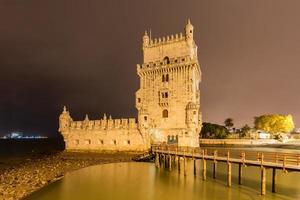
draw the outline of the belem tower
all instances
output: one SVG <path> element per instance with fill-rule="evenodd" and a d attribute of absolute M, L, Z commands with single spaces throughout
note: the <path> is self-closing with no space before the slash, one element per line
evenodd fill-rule
<path fill-rule="evenodd" d="M 197 46 L 193 38 L 194 32 L 194 28 L 189 19 L 183 33 L 152 39 L 146 31 L 142 39 L 143 64 L 137 64 L 137 73 L 140 79 L 140 87 L 135 94 L 136 98 L 136 106 L 138 113 L 138 118 L 113 119 L 105 114 L 102 119 L 90 120 L 87 115 L 83 121 L 74 121 L 65 106 L 59 118 L 59 131 L 63 136 L 67 150 L 101 150 L 134 151 L 143 151 L 149 149 L 151 144 L 166 143 L 171 143 L 180 146 L 199 147 L 199 134 L 201 129 L 202 121 L 200 109 L 200 91 L 199 86 L 201 79 L 201 72 L 197 54 Z"/>

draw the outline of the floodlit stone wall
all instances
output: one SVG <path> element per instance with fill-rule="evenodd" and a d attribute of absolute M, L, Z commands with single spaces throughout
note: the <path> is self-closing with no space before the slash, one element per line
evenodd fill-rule
<path fill-rule="evenodd" d="M 60 117 L 60 130 L 64 137 L 66 148 L 68 150 L 80 150 L 103 151 L 143 151 L 147 149 L 146 142 L 138 129 L 137 124 L 135 118 L 123 119 L 113 119 L 111 118 L 107 119 L 105 115 L 103 119 L 95 120 L 89 120 L 87 116 L 84 121 L 73 121 L 65 107 L 64 110 Z"/>
<path fill-rule="evenodd" d="M 167 142 L 171 142 L 170 138 L 178 138 L 177 142 L 179 146 L 199 146 L 198 140 L 202 122 L 200 107 L 200 91 L 199 86 L 201 79 L 201 71 L 197 56 L 197 46 L 193 38 L 193 27 L 189 20 L 185 28 L 185 35 L 181 34 L 173 36 L 169 36 L 157 39 L 151 39 L 146 32 L 143 38 L 143 42 L 144 64 L 137 64 L 137 71 L 140 78 L 140 87 L 136 94 L 136 108 L 138 109 L 140 126 L 148 131 L 152 143 Z"/>

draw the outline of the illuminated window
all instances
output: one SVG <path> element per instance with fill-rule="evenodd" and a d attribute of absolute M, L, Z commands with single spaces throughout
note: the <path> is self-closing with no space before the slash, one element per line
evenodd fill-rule
<path fill-rule="evenodd" d="M 85 144 L 87 145 L 91 144 L 91 140 L 90 139 L 86 139 L 88 140 L 85 140 Z"/>
<path fill-rule="evenodd" d="M 166 56 L 164 59 L 164 61 L 166 64 L 170 64 L 170 60 L 169 57 Z"/>
<path fill-rule="evenodd" d="M 163 118 L 168 118 L 168 110 L 164 109 L 166 110 L 163 110 L 162 115 Z"/>

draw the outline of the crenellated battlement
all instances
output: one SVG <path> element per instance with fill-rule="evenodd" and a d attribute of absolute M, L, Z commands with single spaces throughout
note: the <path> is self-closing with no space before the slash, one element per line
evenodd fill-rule
<path fill-rule="evenodd" d="M 161 45 L 174 43 L 179 42 L 187 40 L 186 39 L 185 35 L 183 33 L 179 33 L 174 35 L 172 35 L 174 34 L 161 37 L 155 38 L 154 39 L 150 38 L 149 43 L 149 44 L 143 47 L 148 48 L 159 46 Z"/>
<path fill-rule="evenodd" d="M 123 118 L 121 119 L 105 119 L 93 120 L 73 121 L 70 124 L 69 128 L 72 130 L 76 129 L 79 130 L 100 130 L 119 129 L 132 129 L 137 128 L 136 118 Z"/>

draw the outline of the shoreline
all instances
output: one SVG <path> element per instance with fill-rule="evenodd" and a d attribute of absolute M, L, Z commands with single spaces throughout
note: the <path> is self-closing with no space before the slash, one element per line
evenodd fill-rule
<path fill-rule="evenodd" d="M 64 151 L 50 155 L 36 155 L 28 157 L 12 158 L 0 159 L 0 199 L 9 200 L 14 200 L 27 199 L 31 194 L 52 183 L 59 180 L 65 176 L 65 174 L 90 166 L 101 164 L 115 163 L 120 162 L 132 162 L 132 158 L 138 154 L 137 152 L 68 152 Z"/>

